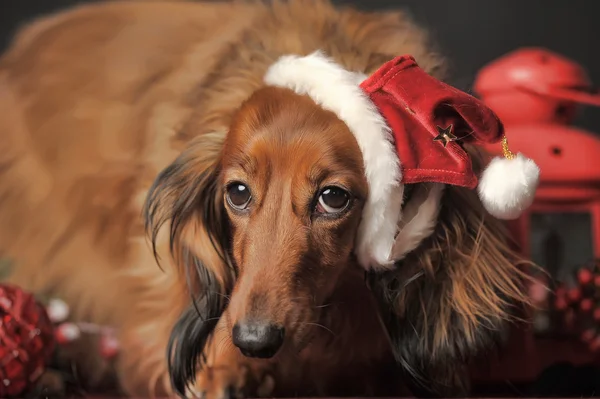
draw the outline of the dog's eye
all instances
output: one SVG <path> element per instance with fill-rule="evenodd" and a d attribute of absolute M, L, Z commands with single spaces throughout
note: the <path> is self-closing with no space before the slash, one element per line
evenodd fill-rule
<path fill-rule="evenodd" d="M 234 208 L 240 210 L 244 210 L 248 205 L 251 199 L 251 195 L 250 191 L 247 186 L 241 183 L 237 182 L 230 184 L 227 188 L 227 200 L 230 205 Z"/>
<path fill-rule="evenodd" d="M 348 192 L 338 187 L 330 186 L 323 189 L 318 199 L 317 206 L 317 212 L 327 214 L 332 214 L 339 213 L 346 209 L 350 202 L 350 196 Z"/>

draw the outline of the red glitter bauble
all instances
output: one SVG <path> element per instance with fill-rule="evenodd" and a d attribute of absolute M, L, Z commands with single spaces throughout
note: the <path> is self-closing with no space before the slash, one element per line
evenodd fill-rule
<path fill-rule="evenodd" d="M 34 296 L 13 285 L 0 284 L 0 397 L 11 397 L 22 395 L 41 375 L 54 349 L 53 326 L 47 315 L 44 307 L 35 300 Z"/>

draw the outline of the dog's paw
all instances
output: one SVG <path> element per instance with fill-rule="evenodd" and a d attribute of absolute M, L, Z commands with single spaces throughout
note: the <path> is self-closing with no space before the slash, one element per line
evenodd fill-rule
<path fill-rule="evenodd" d="M 238 399 L 252 397 L 264 397 L 271 396 L 275 386 L 275 381 L 272 375 L 262 370 L 252 368 L 244 365 L 238 366 L 215 366 L 211 367 L 205 366 L 203 370 L 198 375 L 196 380 L 194 396 L 201 399 Z"/>

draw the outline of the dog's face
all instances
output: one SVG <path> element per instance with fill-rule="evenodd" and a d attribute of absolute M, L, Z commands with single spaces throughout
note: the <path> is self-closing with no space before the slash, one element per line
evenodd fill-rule
<path fill-rule="evenodd" d="M 220 180 L 224 206 L 231 229 L 231 253 L 238 271 L 238 278 L 232 293 L 228 310 L 234 342 L 245 355 L 256 357 L 272 357 L 284 344 L 297 348 L 306 342 L 304 338 L 309 325 L 316 322 L 322 305 L 334 290 L 340 273 L 353 264 L 353 247 L 364 201 L 368 193 L 360 149 L 348 127 L 332 113 L 324 110 L 307 97 L 300 96 L 286 89 L 266 88 L 255 93 L 240 110 L 225 141 L 222 155 Z"/>
<path fill-rule="evenodd" d="M 187 384 L 195 378 L 195 370 L 218 320 L 225 320 L 233 342 L 246 356 L 268 358 L 285 351 L 297 352 L 311 342 L 312 331 L 328 298 L 333 294 L 341 275 L 350 268 L 359 271 L 354 255 L 354 244 L 368 190 L 361 151 L 351 131 L 333 112 L 326 111 L 311 99 L 283 88 L 267 87 L 255 92 L 238 110 L 227 132 L 218 132 L 198 135 L 172 164 L 160 173 L 148 195 L 145 210 L 146 226 L 156 250 L 159 232 L 162 226 L 168 226 L 171 255 L 195 299 L 173 328 L 169 346 L 169 368 L 175 390 L 183 393 Z"/>
<path fill-rule="evenodd" d="M 342 121 L 307 98 L 282 88 L 266 88 L 256 91 L 239 110 L 227 132 L 199 134 L 170 166 L 160 173 L 148 195 L 145 218 L 155 245 L 161 225 L 169 225 L 172 258 L 187 282 L 194 299 L 173 329 L 169 346 L 169 370 L 175 390 L 181 393 L 193 381 L 207 342 L 219 320 L 225 320 L 234 344 L 247 356 L 264 358 L 298 351 L 311 340 L 311 329 L 344 273 L 358 266 L 353 255 L 355 239 L 368 189 L 361 152 L 351 132 Z M 489 345 L 510 314 L 512 301 L 525 302 L 515 255 L 506 244 L 502 225 L 485 213 L 473 190 L 447 187 L 441 199 L 425 186 L 405 191 L 400 247 L 406 256 L 390 272 L 370 274 L 369 282 L 396 356 L 405 371 L 428 390 L 450 393 L 465 392 L 463 361 Z M 481 170 L 480 158 L 474 157 L 474 170 Z"/>

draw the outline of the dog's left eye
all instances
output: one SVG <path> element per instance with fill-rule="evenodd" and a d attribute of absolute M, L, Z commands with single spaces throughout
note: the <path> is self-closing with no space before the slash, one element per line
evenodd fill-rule
<path fill-rule="evenodd" d="M 237 182 L 230 184 L 227 188 L 227 200 L 230 205 L 234 208 L 238 210 L 244 210 L 248 205 L 251 199 L 251 195 L 250 191 L 247 186 L 241 183 Z"/>
<path fill-rule="evenodd" d="M 335 214 L 344 211 L 348 206 L 350 202 L 350 194 L 346 191 L 338 187 L 330 186 L 322 190 L 317 203 L 316 209 L 318 213 L 329 214 Z"/>

